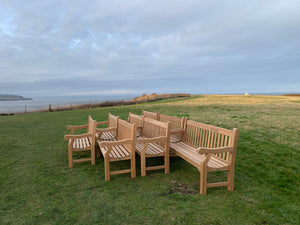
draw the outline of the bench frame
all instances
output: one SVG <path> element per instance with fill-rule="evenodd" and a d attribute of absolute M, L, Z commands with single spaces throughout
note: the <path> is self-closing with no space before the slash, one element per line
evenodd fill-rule
<path fill-rule="evenodd" d="M 100 140 L 101 141 L 115 141 L 117 136 L 118 129 L 118 124 L 119 116 L 115 116 L 110 113 L 108 113 L 108 120 L 106 121 L 97 122 L 97 126 L 107 124 L 107 127 L 105 128 L 96 128 L 96 141 Z M 100 150 L 101 149 L 97 148 L 97 157 L 99 158 L 101 154 Z"/>
<path fill-rule="evenodd" d="M 185 126 L 185 133 L 183 141 L 176 143 L 170 143 L 170 148 L 179 156 L 197 168 L 200 173 L 200 194 L 206 195 L 207 191 L 207 187 L 227 186 L 228 191 L 234 191 L 234 170 L 239 130 L 235 128 L 231 130 L 226 129 L 201 123 L 189 120 L 187 120 Z M 222 171 L 228 171 L 227 182 L 207 183 L 207 173 L 214 171 Z"/>
<path fill-rule="evenodd" d="M 71 131 L 69 135 L 65 135 L 64 138 L 65 140 L 69 140 L 68 147 L 68 152 L 69 168 L 73 168 L 73 163 L 81 162 L 90 161 L 92 165 L 95 165 L 95 139 L 96 125 L 96 121 L 91 118 L 91 116 L 88 116 L 88 123 L 87 125 L 75 126 L 67 126 L 67 129 L 71 129 Z M 78 152 L 80 151 L 91 151 L 91 156 L 90 158 L 86 158 L 73 160 L 73 152 Z M 87 128 L 87 133 L 76 135 L 74 135 L 75 130 L 80 129 L 84 129 L 82 128 Z"/>
<path fill-rule="evenodd" d="M 97 140 L 99 152 L 101 151 L 104 158 L 105 170 L 105 180 L 108 181 L 110 180 L 110 175 L 113 175 L 127 173 L 131 173 L 131 178 L 136 177 L 136 170 L 135 153 L 136 133 L 137 127 L 136 129 L 136 124 L 131 124 L 123 120 L 119 119 L 118 118 L 117 135 L 116 140 L 109 141 L 105 141 Z M 114 171 L 110 172 L 110 162 L 119 161 L 123 160 L 131 160 L 131 164 L 130 169 Z M 117 154 L 114 157 L 110 154 Z"/>
<path fill-rule="evenodd" d="M 137 125 L 140 129 L 140 134 L 135 142 L 137 142 L 136 147 L 136 152 L 140 155 L 141 161 L 141 176 L 146 176 L 146 171 L 161 169 L 165 169 L 165 173 L 169 173 L 169 151 L 170 129 L 170 124 L 168 121 L 167 123 L 155 120 L 147 117 L 129 113 L 128 121 Z M 151 157 L 164 157 L 164 165 L 148 167 L 146 165 L 146 159 Z"/>

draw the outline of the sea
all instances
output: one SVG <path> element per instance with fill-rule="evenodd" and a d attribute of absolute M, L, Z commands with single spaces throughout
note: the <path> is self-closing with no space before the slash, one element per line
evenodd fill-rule
<path fill-rule="evenodd" d="M 129 100 L 138 96 L 130 96 L 132 95 L 123 96 L 117 95 L 113 96 L 109 96 L 105 95 L 106 96 L 70 96 L 48 97 L 36 97 L 31 100 L 6 101 L 0 101 L 0 113 L 19 113 L 32 111 L 39 110 L 48 109 L 50 103 L 52 108 L 67 106 L 72 106 L 82 104 L 88 104 L 99 103 L 107 101 Z"/>

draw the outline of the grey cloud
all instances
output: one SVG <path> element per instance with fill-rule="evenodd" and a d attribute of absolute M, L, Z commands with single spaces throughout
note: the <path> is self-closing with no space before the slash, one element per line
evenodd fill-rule
<path fill-rule="evenodd" d="M 200 93 L 204 90 L 208 93 L 229 93 L 252 89 L 258 92 L 277 90 L 282 87 L 287 92 L 289 85 L 291 89 L 300 91 L 299 71 L 300 29 L 300 3 L 296 1 L 253 1 L 249 2 L 233 1 L 170 1 L 95 1 L 91 4 L 81 1 L 23 1 L 0 1 L 0 91 L 12 93 L 24 88 L 30 93 L 29 87 L 37 91 L 41 89 L 46 94 L 53 94 L 53 89 L 57 88 L 58 93 L 71 93 L 82 84 L 94 92 L 100 89 L 126 88 L 132 90 L 142 90 L 150 92 L 164 90 Z M 198 83 L 202 84 L 202 89 L 198 89 Z M 294 81 L 289 84 L 286 78 Z M 232 87 L 231 83 L 236 83 L 236 87 Z M 100 87 L 94 83 L 101 83 Z"/>

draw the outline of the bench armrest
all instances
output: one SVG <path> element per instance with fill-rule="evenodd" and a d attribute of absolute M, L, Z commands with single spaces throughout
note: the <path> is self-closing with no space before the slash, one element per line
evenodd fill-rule
<path fill-rule="evenodd" d="M 180 128 L 174 128 L 176 129 L 171 129 L 170 133 L 173 134 L 184 134 L 185 132 L 185 130 Z"/>
<path fill-rule="evenodd" d="M 81 125 L 79 126 L 67 126 L 67 129 L 73 129 L 71 130 L 79 129 L 86 128 L 89 126 L 87 125 Z"/>
<path fill-rule="evenodd" d="M 112 131 L 116 131 L 117 128 L 116 127 L 112 127 L 110 128 L 96 128 L 96 132 L 99 133 L 107 132 Z"/>
<path fill-rule="evenodd" d="M 98 141 L 99 146 L 102 147 L 116 146 L 120 145 L 129 144 L 130 144 L 134 141 L 131 139 L 123 139 L 125 140 L 113 141 Z"/>
<path fill-rule="evenodd" d="M 108 124 L 108 121 L 102 121 L 100 122 L 96 122 L 97 126 L 100 125 L 104 124 Z"/>
<path fill-rule="evenodd" d="M 136 140 L 138 144 L 139 143 L 147 143 L 156 142 L 163 141 L 167 141 L 167 137 L 163 136 L 159 136 L 161 137 L 148 138 L 144 138 L 144 137 L 139 138 Z"/>
<path fill-rule="evenodd" d="M 64 138 L 65 140 L 74 139 L 82 138 L 87 137 L 92 137 L 93 134 L 91 133 L 84 133 L 86 134 L 75 135 L 69 134 L 64 136 Z"/>
<path fill-rule="evenodd" d="M 225 147 L 213 148 L 209 148 L 201 147 L 197 149 L 197 152 L 200 154 L 215 154 L 227 152 L 233 152 L 233 148 L 231 147 Z"/>

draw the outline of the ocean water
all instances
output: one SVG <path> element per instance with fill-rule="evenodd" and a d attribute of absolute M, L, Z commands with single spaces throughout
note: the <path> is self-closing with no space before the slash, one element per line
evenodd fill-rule
<path fill-rule="evenodd" d="M 48 109 L 50 103 L 52 108 L 59 107 L 75 105 L 81 104 L 85 104 L 100 103 L 106 101 L 128 100 L 133 98 L 137 96 L 119 96 L 121 95 L 114 96 L 110 96 L 104 95 L 106 96 L 78 96 L 56 97 L 36 97 L 31 100 L 9 101 L 0 101 L 0 113 L 12 113 L 30 111 L 45 109 Z"/>

